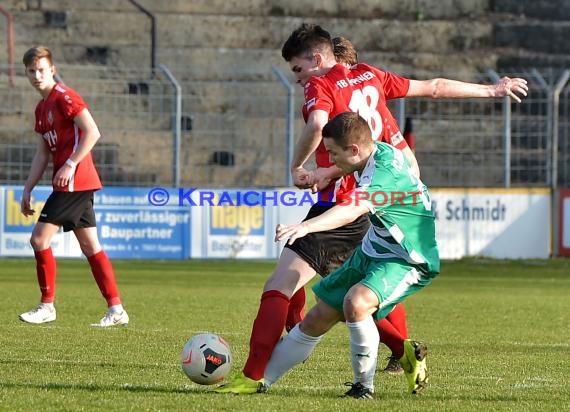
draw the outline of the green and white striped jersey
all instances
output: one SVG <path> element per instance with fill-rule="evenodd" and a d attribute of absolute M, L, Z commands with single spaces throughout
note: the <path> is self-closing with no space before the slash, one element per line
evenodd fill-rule
<path fill-rule="evenodd" d="M 399 258 L 417 266 L 424 273 L 436 275 L 440 269 L 440 259 L 435 234 L 435 219 L 429 194 L 427 188 L 412 169 L 401 151 L 386 143 L 376 142 L 376 149 L 369 159 L 362 173 L 355 172 L 357 186 L 351 200 L 356 204 L 365 204 L 370 210 L 371 226 L 363 240 L 362 251 L 371 258 Z"/>

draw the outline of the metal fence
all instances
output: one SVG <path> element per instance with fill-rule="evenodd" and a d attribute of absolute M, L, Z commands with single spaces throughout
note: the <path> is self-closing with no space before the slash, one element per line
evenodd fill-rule
<path fill-rule="evenodd" d="M 172 101 L 171 86 L 164 78 L 157 76 L 151 78 L 147 72 L 128 72 L 124 70 L 77 67 L 59 67 L 59 74 L 64 83 L 79 91 L 88 105 L 103 136 L 93 153 L 104 184 L 142 186 L 151 185 L 171 179 L 171 172 L 153 166 L 159 163 L 172 164 L 171 129 Z M 34 122 L 33 113 L 40 96 L 30 85 L 20 68 L 14 87 L 9 87 L 4 81 L 0 85 L 0 182 L 7 184 L 22 184 L 27 176 L 38 140 L 33 130 Z M 50 174 L 46 174 L 40 184 L 50 184 Z"/>
<path fill-rule="evenodd" d="M 257 187 L 288 186 L 288 164 L 292 140 L 299 136 L 303 123 L 300 114 L 303 90 L 287 82 L 288 76 L 273 68 L 275 81 L 225 82 L 217 81 L 177 82 L 175 78 L 185 78 L 162 67 L 154 73 L 105 67 L 63 66 L 58 69 L 63 81 L 83 94 L 102 132 L 103 138 L 95 149 L 95 158 L 106 186 Z M 390 102 L 391 109 L 402 124 L 405 118 L 413 119 L 417 156 L 424 180 L 432 187 L 489 187 L 570 186 L 570 90 L 567 71 L 512 70 L 499 75 L 522 76 L 529 80 L 530 94 L 520 105 L 501 99 L 470 99 L 450 100 L 406 99 Z M 30 86 L 20 70 L 12 87 L 9 83 L 6 68 L 0 68 L 0 184 L 22 184 L 26 178 L 37 142 L 33 129 L 33 110 L 40 96 Z M 488 72 L 466 81 L 492 83 L 494 74 Z M 47 173 L 42 184 L 50 184 Z"/>

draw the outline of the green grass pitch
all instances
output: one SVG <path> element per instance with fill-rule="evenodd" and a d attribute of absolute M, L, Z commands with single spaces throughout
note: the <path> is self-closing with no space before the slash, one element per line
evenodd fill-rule
<path fill-rule="evenodd" d="M 346 389 L 342 383 L 351 380 L 347 331 L 342 324 L 337 325 L 323 340 L 311 358 L 290 373 L 266 394 L 247 396 L 211 394 L 212 387 L 193 384 L 182 373 L 179 363 L 181 349 L 188 338 L 202 330 L 221 334 L 231 345 L 234 357 L 233 373 L 239 371 L 246 357 L 251 324 L 256 313 L 263 282 L 274 268 L 274 262 L 238 261 L 114 261 L 116 274 L 131 323 L 127 328 L 99 330 L 88 326 L 103 315 L 105 306 L 84 260 L 58 260 L 57 321 L 47 325 L 27 325 L 18 320 L 18 313 L 31 309 L 39 300 L 33 259 L 1 259 L 0 267 L 0 411 L 411 411 L 561 411 L 570 409 L 570 260 L 532 261 L 505 261 L 474 259 L 442 263 L 442 273 L 432 285 L 406 302 L 410 335 L 429 344 L 430 388 L 418 398 L 407 395 L 405 377 L 376 374 L 376 400 L 364 401 L 338 398 Z M 379 368 L 384 367 L 387 348 L 381 346 Z M 315 301 L 309 291 L 308 300 L 311 305 Z"/>

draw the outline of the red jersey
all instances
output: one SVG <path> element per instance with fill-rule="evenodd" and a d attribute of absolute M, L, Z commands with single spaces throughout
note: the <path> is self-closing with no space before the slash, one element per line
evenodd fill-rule
<path fill-rule="evenodd" d="M 305 123 L 313 110 L 322 110 L 329 113 L 329 120 L 341 113 L 349 111 L 356 112 L 367 121 L 371 129 L 373 139 L 386 142 L 401 150 L 407 146 L 397 123 L 387 106 L 387 100 L 404 97 L 407 93 L 409 88 L 409 79 L 401 77 L 389 72 L 385 72 L 366 64 L 360 63 L 349 69 L 340 64 L 335 65 L 328 73 L 322 76 L 312 77 L 304 87 L 305 102 L 302 108 Z M 316 163 L 318 167 L 330 167 L 332 163 L 322 141 L 315 151 Z M 337 183 L 338 188 L 337 197 L 346 192 L 354 189 L 355 183 L 352 176 L 346 176 Z M 335 190 L 334 183 L 321 192 L 321 200 L 332 200 L 330 193 Z"/>
<path fill-rule="evenodd" d="M 63 166 L 68 158 L 73 154 L 83 136 L 83 132 L 74 122 L 74 118 L 84 109 L 88 107 L 78 93 L 61 83 L 57 83 L 46 99 L 42 99 L 35 108 L 35 132 L 41 134 L 52 155 L 53 167 L 53 176 Z M 102 185 L 97 171 L 90 152 L 78 164 L 68 186 L 55 188 L 53 190 L 69 192 L 101 189 Z"/>

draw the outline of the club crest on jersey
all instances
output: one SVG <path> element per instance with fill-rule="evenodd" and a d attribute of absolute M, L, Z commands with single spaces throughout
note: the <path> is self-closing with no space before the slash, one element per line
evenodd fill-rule
<path fill-rule="evenodd" d="M 54 120 L 54 116 L 51 110 L 49 112 L 48 110 L 47 117 L 48 123 L 51 125 L 53 125 Z"/>

